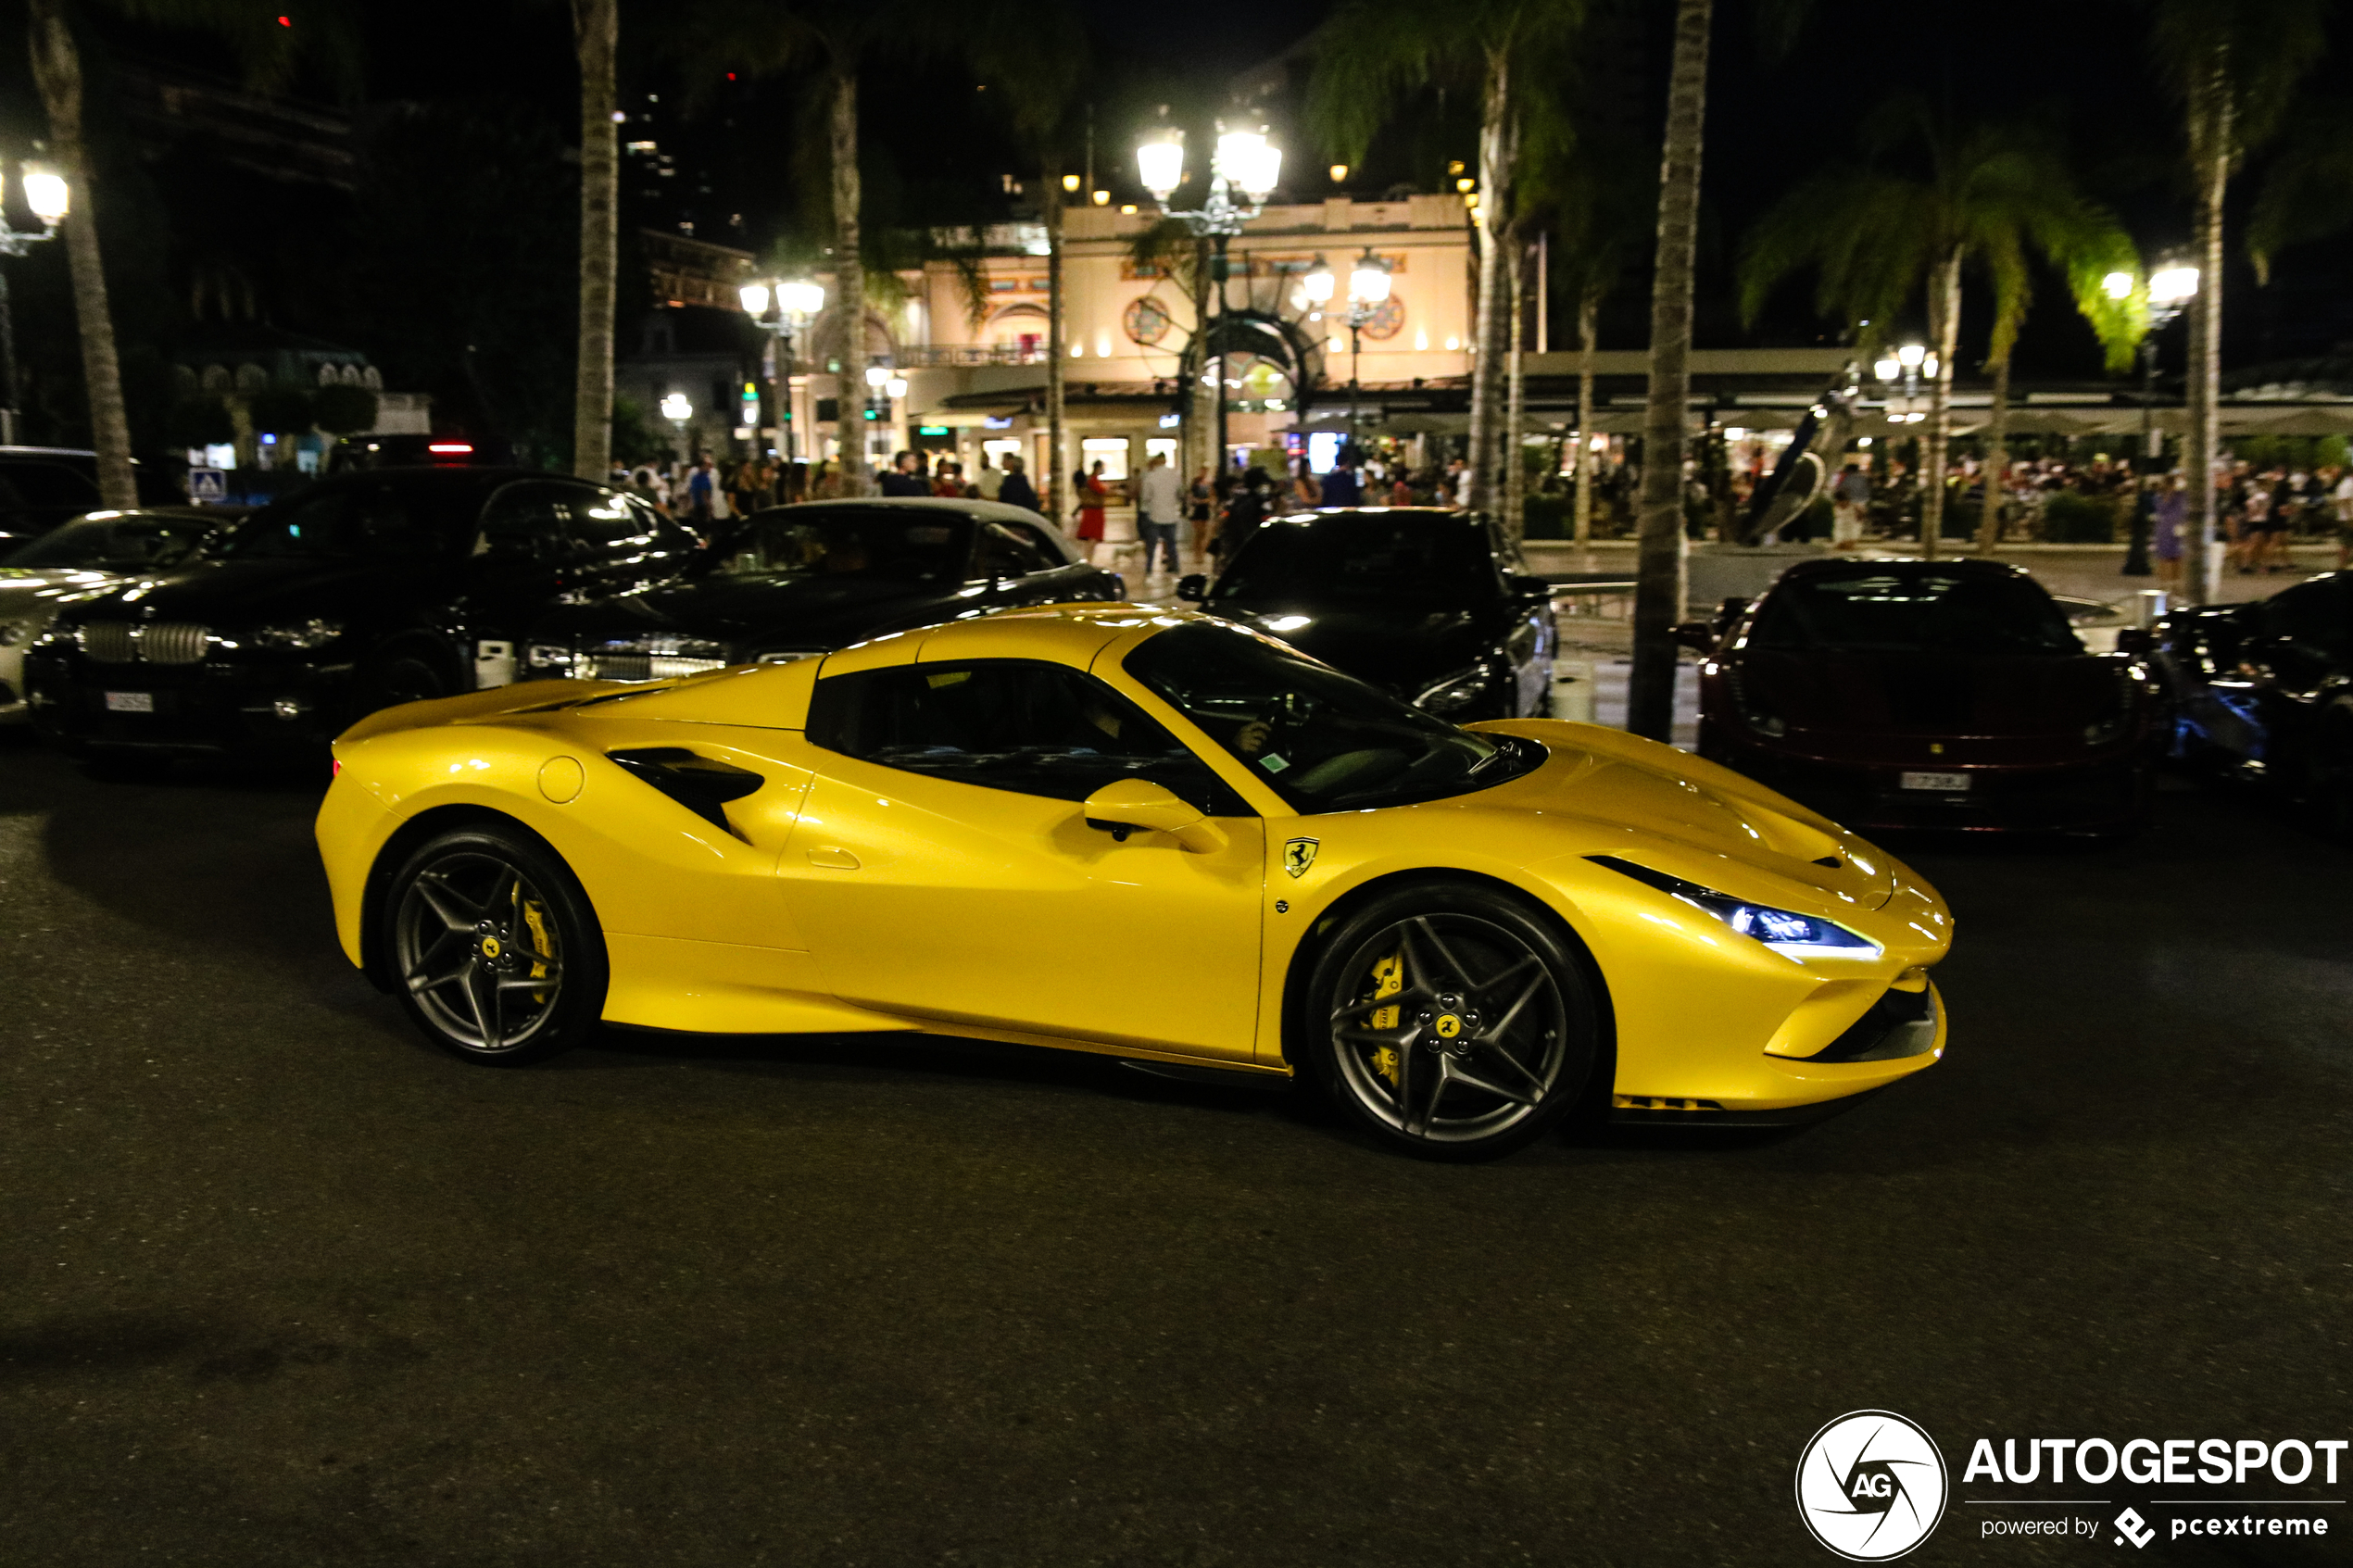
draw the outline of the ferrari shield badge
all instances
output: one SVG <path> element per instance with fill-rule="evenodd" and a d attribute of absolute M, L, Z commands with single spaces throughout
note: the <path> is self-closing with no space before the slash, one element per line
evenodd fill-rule
<path fill-rule="evenodd" d="M 1283 852 L 1283 864 L 1288 872 L 1295 879 L 1303 875 L 1313 864 L 1317 853 L 1319 841 L 1314 838 L 1297 837 L 1286 841 Z"/>

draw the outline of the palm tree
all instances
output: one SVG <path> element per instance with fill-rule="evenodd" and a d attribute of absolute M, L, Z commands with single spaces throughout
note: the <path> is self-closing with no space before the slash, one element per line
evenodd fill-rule
<path fill-rule="evenodd" d="M 70 214 L 63 220 L 101 499 L 109 508 L 137 506 L 129 430 L 98 231 L 98 205 L 83 132 L 84 87 L 75 12 L 97 4 L 148 22 L 209 31 L 229 41 L 256 85 L 266 86 L 283 76 L 300 43 L 333 46 L 345 41 L 340 12 L 324 6 L 305 13 L 306 29 L 275 25 L 254 6 L 218 0 L 28 0 L 29 44 L 34 82 L 49 122 L 49 155 L 69 186 Z"/>
<path fill-rule="evenodd" d="M 616 122 L 619 0 L 573 0 L 573 16 L 581 82 L 581 172 L 579 333 L 574 416 L 573 472 L 579 477 L 602 482 L 610 470 L 614 377 L 614 313 L 617 264 L 618 156 Z"/>
<path fill-rule="evenodd" d="M 814 0 L 700 0 L 678 31 L 681 47 L 691 57 L 725 60 L 727 69 L 746 76 L 790 74 L 812 80 L 822 96 L 828 168 L 834 289 L 828 313 L 838 329 L 837 399 L 842 494 L 869 495 L 874 482 L 862 450 L 866 433 L 855 414 L 865 397 L 867 358 L 867 280 L 862 222 L 862 190 L 859 166 L 858 74 L 876 55 L 938 46 L 937 19 L 907 0 L 868 0 L 857 6 L 820 5 Z"/>
<path fill-rule="evenodd" d="M 1681 614 L 1687 590 L 1682 470 L 1689 441 L 1688 416 L 1694 267 L 1712 0 L 1677 0 L 1657 220 L 1647 408 L 1645 413 L 1632 665 L 1629 684 L 1628 730 L 1663 742 L 1671 739 L 1677 655 L 1670 630 Z"/>
<path fill-rule="evenodd" d="M 2187 394 L 2190 430 L 2183 465 L 2190 479 L 2192 509 L 2185 591 L 2192 602 L 2210 602 L 2216 594 L 2214 549 L 2216 497 L 2211 475 L 2219 444 L 2219 389 L 2223 295 L 2224 205 L 2232 174 L 2242 157 L 2276 130 L 2296 85 L 2324 52 L 2328 0 L 2158 0 L 2150 41 L 2158 72 L 2183 107 L 2186 148 L 2196 197 L 2196 241 L 2201 282 L 2190 308 L 2191 343 Z"/>
<path fill-rule="evenodd" d="M 1417 0 L 1344 0 L 1314 38 L 1307 116 L 1336 162 L 1360 166 L 1374 137 L 1428 87 L 1476 84 L 1481 107 L 1477 226 L 1478 270 L 1472 342 L 1470 506 L 1491 509 L 1499 495 L 1505 345 L 1512 312 L 1507 259 L 1522 235 L 1516 193 L 1524 125 L 1531 104 L 1550 95 L 1568 74 L 1573 46 L 1586 10 L 1585 0 L 1466 0 L 1443 7 Z"/>
<path fill-rule="evenodd" d="M 1548 277 L 1541 283 L 1574 304 L 1579 354 L 1577 429 L 1580 445 L 1572 509 L 1572 537 L 1581 549 L 1591 543 L 1592 508 L 1592 439 L 1594 416 L 1594 357 L 1599 309 L 1654 237 L 1658 201 L 1656 159 L 1618 131 L 1614 115 L 1578 113 L 1573 122 L 1531 138 L 1529 164 L 1522 184 L 1530 213 L 1540 213 L 1549 224 Z M 1595 102 L 1587 94 L 1599 71 L 1578 83 L 1578 110 Z"/>
<path fill-rule="evenodd" d="M 1916 97 L 1899 94 L 1867 121 L 1866 139 L 1881 162 L 1835 164 L 1793 189 L 1749 237 L 1741 264 L 1743 314 L 1752 322 L 1774 288 L 1798 270 L 1817 271 L 1817 308 L 1856 335 L 1867 356 L 1918 290 L 1926 290 L 1926 317 L 1938 359 L 1931 383 L 1931 418 L 1923 461 L 1922 551 L 1932 558 L 1941 545 L 1944 468 L 1965 267 L 1981 268 L 1993 284 L 1994 321 L 1986 362 L 1995 378 L 1994 406 L 1984 440 L 1990 462 L 1998 462 L 2006 436 L 2008 359 L 2032 295 L 2027 255 L 2037 251 L 2067 277 L 2074 301 L 2103 344 L 2109 370 L 2127 369 L 2143 319 L 2140 306 L 2108 297 L 2101 284 L 2108 272 L 2136 270 L 2132 245 L 2112 213 L 2081 196 L 2057 144 L 2035 127 L 2013 121 L 1957 130 Z M 1999 486 L 1988 481 L 1980 546 L 1990 549 L 1998 527 Z M 1890 167 L 1889 156 L 1901 150 L 1919 155 L 1910 167 Z"/>
<path fill-rule="evenodd" d="M 963 31 L 976 76 L 995 91 L 993 101 L 1001 107 L 1016 142 L 1040 171 L 1041 208 L 1048 242 L 1048 356 L 1047 376 L 1048 459 L 1039 498 L 1047 516 L 1059 520 L 1069 465 L 1065 454 L 1067 348 L 1064 338 L 1064 166 L 1069 147 L 1078 132 L 1079 90 L 1088 71 L 1088 38 L 1081 12 L 1070 0 L 1057 0 L 1041 7 L 998 5 L 975 11 Z"/>

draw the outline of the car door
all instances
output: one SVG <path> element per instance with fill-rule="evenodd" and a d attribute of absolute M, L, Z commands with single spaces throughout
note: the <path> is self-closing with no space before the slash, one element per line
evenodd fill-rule
<path fill-rule="evenodd" d="M 552 482 L 522 481 L 501 486 L 484 502 L 465 565 L 466 580 L 457 616 L 472 662 L 476 687 L 486 688 L 513 682 L 520 671 L 519 646 L 541 612 L 581 578 L 581 552 L 572 537 L 570 498 L 583 488 Z"/>
<path fill-rule="evenodd" d="M 907 1016 L 1239 1060 L 1252 1060 L 1258 993 L 1264 832 L 1260 819 L 1167 731 L 1109 686 L 1073 667 L 1017 659 L 904 664 L 821 679 L 807 731 L 819 767 L 779 871 L 825 980 L 845 1000 Z M 1078 802 L 1104 783 L 1141 777 L 1161 783 L 1202 808 L 1223 832 L 1223 846 L 1205 852 L 1182 848 L 1168 834 L 1089 827 Z"/>

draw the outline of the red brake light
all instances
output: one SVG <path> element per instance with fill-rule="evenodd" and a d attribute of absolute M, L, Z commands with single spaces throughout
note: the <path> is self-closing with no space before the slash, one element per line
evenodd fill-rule
<path fill-rule="evenodd" d="M 428 445 L 428 451 L 436 454 L 472 454 L 475 448 L 469 443 L 433 443 Z"/>
<path fill-rule="evenodd" d="M 343 765 L 340 758 L 332 759 L 332 770 L 331 778 L 338 778 Z"/>

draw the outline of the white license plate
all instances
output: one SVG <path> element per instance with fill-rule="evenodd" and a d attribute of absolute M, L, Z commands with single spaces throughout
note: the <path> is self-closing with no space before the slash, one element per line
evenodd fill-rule
<path fill-rule="evenodd" d="M 111 712 L 136 713 L 151 713 L 155 711 L 154 694 L 144 692 L 107 692 L 105 697 L 107 709 Z"/>
<path fill-rule="evenodd" d="M 1970 788 L 1970 775 L 1965 772 L 1905 771 L 1901 776 L 1901 787 L 1906 790 L 1964 792 Z"/>

